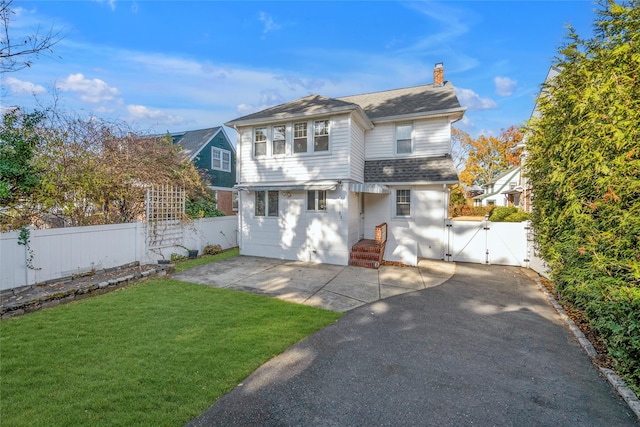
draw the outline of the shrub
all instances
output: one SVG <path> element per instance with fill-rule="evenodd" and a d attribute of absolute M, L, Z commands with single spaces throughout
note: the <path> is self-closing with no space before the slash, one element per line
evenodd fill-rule
<path fill-rule="evenodd" d="M 491 212 L 489 217 L 489 221 L 496 222 L 505 222 L 505 218 L 510 215 L 518 213 L 518 208 L 511 206 L 507 207 L 495 207 Z"/>
<path fill-rule="evenodd" d="M 204 248 L 203 253 L 206 255 L 215 255 L 222 252 L 222 250 L 221 246 L 216 244 L 217 245 L 206 245 Z"/>
<path fill-rule="evenodd" d="M 508 215 L 504 218 L 503 222 L 521 222 L 525 221 L 530 220 L 530 216 L 531 215 L 526 212 L 520 210 L 516 212 Z"/>

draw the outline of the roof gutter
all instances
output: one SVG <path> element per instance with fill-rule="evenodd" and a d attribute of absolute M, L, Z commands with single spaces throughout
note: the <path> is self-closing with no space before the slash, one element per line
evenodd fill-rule
<path fill-rule="evenodd" d="M 299 119 L 307 119 L 325 116 L 332 114 L 337 114 L 350 112 L 361 108 L 355 104 L 354 105 L 328 109 L 327 108 L 315 110 L 314 111 L 300 114 L 295 114 L 285 113 L 277 114 L 267 117 L 253 119 L 239 120 L 234 120 L 224 123 L 225 126 L 232 127 L 236 127 L 262 125 L 272 124 L 277 122 L 281 122 Z M 372 122 L 367 119 L 370 124 Z"/>
<path fill-rule="evenodd" d="M 466 110 L 466 106 L 465 108 L 456 108 L 441 110 L 431 111 L 433 112 L 407 114 L 394 116 L 390 116 L 372 119 L 373 124 L 383 123 L 394 122 L 405 120 L 409 120 L 419 118 L 440 118 L 449 117 L 453 116 L 454 121 L 460 120 L 463 116 Z"/>

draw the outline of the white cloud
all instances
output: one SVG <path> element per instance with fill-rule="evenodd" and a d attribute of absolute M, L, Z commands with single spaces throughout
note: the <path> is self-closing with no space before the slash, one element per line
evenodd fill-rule
<path fill-rule="evenodd" d="M 127 110 L 131 120 L 138 121 L 151 121 L 165 125 L 172 125 L 179 124 L 184 122 L 184 117 L 173 115 L 158 109 L 151 109 L 142 105 L 128 105 Z"/>
<path fill-rule="evenodd" d="M 518 82 L 507 77 L 498 76 L 494 78 L 495 87 L 496 85 L 495 93 L 501 96 L 511 96 Z"/>
<path fill-rule="evenodd" d="M 266 13 L 264 12 L 260 12 L 259 16 L 259 20 L 263 23 L 263 34 L 266 34 L 270 32 L 275 31 L 281 28 L 281 26 L 275 23 L 272 17 Z"/>
<path fill-rule="evenodd" d="M 488 98 L 481 98 L 477 93 L 470 89 L 460 88 L 455 88 L 456 93 L 462 107 L 466 107 L 469 111 L 480 110 L 485 110 L 490 109 L 497 108 L 497 104 L 492 99 Z"/>
<path fill-rule="evenodd" d="M 113 100 L 119 93 L 119 89 L 110 86 L 100 79 L 94 79 L 90 80 L 85 78 L 83 74 L 79 73 L 69 75 L 66 79 L 57 85 L 57 88 L 63 91 L 78 92 L 83 101 L 91 103 L 98 103 Z"/>
<path fill-rule="evenodd" d="M 236 109 L 239 114 L 244 115 L 250 114 L 252 111 L 256 111 L 256 109 L 254 106 L 247 104 L 242 103 L 237 105 Z"/>
<path fill-rule="evenodd" d="M 25 94 L 32 95 L 45 93 L 46 89 L 42 86 L 29 82 L 20 80 L 13 77 L 9 77 L 4 80 L 4 84 L 8 87 L 12 94 L 20 95 Z"/>

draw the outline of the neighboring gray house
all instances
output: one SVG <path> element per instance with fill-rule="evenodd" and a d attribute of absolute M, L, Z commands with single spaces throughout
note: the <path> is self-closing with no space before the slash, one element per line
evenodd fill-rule
<path fill-rule="evenodd" d="M 507 171 L 493 179 L 490 183 L 484 186 L 485 191 L 484 194 L 473 197 L 474 202 L 474 206 L 511 206 L 520 207 L 522 191 L 520 180 L 520 175 L 521 167 L 519 166 Z"/>
<path fill-rule="evenodd" d="M 443 259 L 445 251 L 443 240 L 447 215 L 449 187 L 459 181 L 451 156 L 451 124 L 463 117 L 465 109 L 461 107 L 452 85 L 444 80 L 442 64 L 436 64 L 433 84 L 338 98 L 311 95 L 230 121 L 226 125 L 237 129 L 239 209 L 239 241 L 241 254 L 344 265 L 350 264 L 378 267 L 373 260 L 353 259 L 352 247 L 361 240 L 376 238 L 376 226 L 387 224 L 385 259 L 416 265 L 419 258 Z"/>

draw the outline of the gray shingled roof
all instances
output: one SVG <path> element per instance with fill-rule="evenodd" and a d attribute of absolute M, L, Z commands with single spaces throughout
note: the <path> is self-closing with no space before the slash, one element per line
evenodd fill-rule
<path fill-rule="evenodd" d="M 436 86 L 432 84 L 365 94 L 336 98 L 339 100 L 359 105 L 372 121 L 386 117 L 392 117 L 406 115 L 413 115 L 453 109 L 462 109 L 453 87 L 448 81 L 442 86 Z"/>
<path fill-rule="evenodd" d="M 281 119 L 284 120 L 297 117 L 327 113 L 337 111 L 347 111 L 356 109 L 359 105 L 343 101 L 314 94 L 282 104 L 251 114 L 238 118 L 225 124 L 228 126 L 245 122 L 259 121 L 261 119 L 277 120 Z"/>
<path fill-rule="evenodd" d="M 329 98 L 318 95 L 311 95 L 238 118 L 226 123 L 227 126 L 250 124 L 262 121 L 285 120 L 292 118 L 333 112 L 354 110 L 359 107 L 363 110 L 368 118 L 373 121 L 388 117 L 427 115 L 434 112 L 460 109 L 458 110 L 463 111 L 458 100 L 453 87 L 448 81 L 442 86 L 436 86 L 432 84 L 337 98 Z"/>
<path fill-rule="evenodd" d="M 423 182 L 434 183 L 445 182 L 449 183 L 458 181 L 457 173 L 451 157 L 445 155 L 444 157 L 388 159 L 382 160 L 373 160 L 365 161 L 364 181 L 374 183 L 402 183 Z"/>
<path fill-rule="evenodd" d="M 213 136 L 217 133 L 220 127 L 216 127 L 198 130 L 190 131 L 174 135 L 174 143 L 179 145 L 183 148 L 183 152 L 189 159 L 202 148 L 201 147 L 210 141 Z"/>

